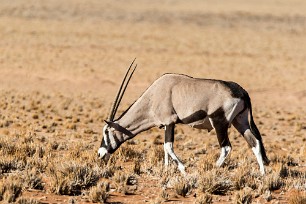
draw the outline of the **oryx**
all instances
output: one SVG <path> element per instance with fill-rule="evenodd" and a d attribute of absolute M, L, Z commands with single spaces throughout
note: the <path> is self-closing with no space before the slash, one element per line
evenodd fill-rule
<path fill-rule="evenodd" d="M 261 173 L 265 174 L 264 165 L 269 163 L 262 140 L 261 136 L 253 120 L 251 102 L 248 94 L 238 83 L 219 80 L 195 78 L 186 75 L 169 73 L 163 75 L 159 78 L 116 120 L 115 115 L 126 88 L 137 64 L 132 71 L 134 60 L 127 71 L 111 110 L 110 115 L 103 129 L 103 138 L 100 147 L 98 151 L 99 157 L 107 160 L 112 153 L 117 150 L 122 143 L 134 137 L 141 132 L 157 126 L 165 128 L 165 140 L 164 144 L 165 158 L 165 165 L 168 165 L 168 154 L 178 165 L 178 169 L 185 175 L 185 168 L 174 152 L 173 148 L 175 124 L 181 123 L 190 125 L 195 128 L 211 130 L 215 129 L 221 150 L 220 156 L 216 163 L 219 168 L 222 165 L 232 149 L 228 136 L 228 129 L 231 123 L 242 134 L 253 151 L 255 155 L 259 165 Z"/>

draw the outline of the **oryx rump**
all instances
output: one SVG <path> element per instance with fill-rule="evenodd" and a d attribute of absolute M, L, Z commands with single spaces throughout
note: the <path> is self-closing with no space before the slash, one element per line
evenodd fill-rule
<path fill-rule="evenodd" d="M 177 162 L 179 170 L 185 174 L 184 166 L 173 151 L 174 133 L 175 124 L 181 123 L 190 125 L 195 128 L 211 130 L 215 129 L 221 150 L 221 154 L 215 165 L 221 166 L 231 150 L 231 145 L 228 136 L 228 129 L 231 123 L 241 133 L 252 149 L 257 159 L 262 174 L 265 173 L 263 163 L 267 164 L 269 161 L 266 155 L 261 136 L 253 120 L 251 102 L 248 93 L 240 86 L 236 83 L 218 80 L 194 78 L 186 75 L 178 74 L 164 74 L 159 78 L 116 120 L 114 118 L 125 89 L 136 67 L 134 69 L 131 74 L 127 77 L 133 64 L 132 62 L 123 81 L 115 101 L 109 118 L 103 130 L 103 139 L 98 153 L 101 158 L 106 158 L 118 148 L 125 141 L 132 138 L 141 132 L 149 129 L 155 126 L 165 128 L 165 141 L 164 145 L 165 157 L 165 165 L 168 165 L 168 155 Z"/>

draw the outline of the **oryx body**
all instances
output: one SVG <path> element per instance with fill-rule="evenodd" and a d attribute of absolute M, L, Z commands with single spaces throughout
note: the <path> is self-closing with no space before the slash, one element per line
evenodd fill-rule
<path fill-rule="evenodd" d="M 125 141 L 132 138 L 141 132 L 156 126 L 165 128 L 165 141 L 164 145 L 165 155 L 165 165 L 168 165 L 168 155 L 177 162 L 179 170 L 185 174 L 184 167 L 173 151 L 174 132 L 175 124 L 181 123 L 190 125 L 195 128 L 211 130 L 215 129 L 221 149 L 221 155 L 217 162 L 217 166 L 221 166 L 231 150 L 231 145 L 228 136 L 228 129 L 231 123 L 241 133 L 252 148 L 260 167 L 261 173 L 264 174 L 264 168 L 263 163 L 268 163 L 268 159 L 266 155 L 261 136 L 253 120 L 251 102 L 248 94 L 242 87 L 235 83 L 217 80 L 193 78 L 185 75 L 177 74 L 165 74 L 156 80 L 130 107 L 116 120 L 107 121 L 103 131 L 103 138 L 99 152 L 101 158 L 112 153 Z"/>

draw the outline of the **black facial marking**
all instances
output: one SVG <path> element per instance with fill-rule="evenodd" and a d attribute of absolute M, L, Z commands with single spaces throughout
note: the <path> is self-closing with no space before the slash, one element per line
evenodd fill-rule
<path fill-rule="evenodd" d="M 108 136 L 109 132 L 108 133 L 108 129 L 105 129 L 103 136 L 101 143 L 101 145 L 99 146 L 106 148 L 107 147 L 106 144 L 108 138 L 109 140 Z M 106 136 L 105 138 L 104 136 L 105 134 Z M 105 140 L 106 137 L 106 141 Z"/>
<path fill-rule="evenodd" d="M 113 134 L 113 137 L 116 143 L 116 144 L 120 144 L 121 143 L 118 138 L 116 134 Z"/>
<path fill-rule="evenodd" d="M 109 134 L 106 135 L 106 140 L 105 144 L 107 144 L 107 146 L 110 146 L 110 143 Z"/>
<path fill-rule="evenodd" d="M 205 111 L 201 110 L 198 111 L 187 117 L 183 119 L 181 119 L 182 123 L 187 124 L 191 123 L 204 119 L 207 115 L 207 113 Z"/>

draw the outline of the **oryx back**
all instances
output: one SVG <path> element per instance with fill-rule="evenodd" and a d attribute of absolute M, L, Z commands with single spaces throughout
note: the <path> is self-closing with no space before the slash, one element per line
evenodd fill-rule
<path fill-rule="evenodd" d="M 151 97 L 150 104 L 150 108 L 156 120 L 163 125 L 167 125 L 173 123 L 181 123 L 188 124 L 194 127 L 211 130 L 213 127 L 208 117 L 218 114 L 222 114 L 228 120 L 229 124 L 233 119 L 244 107 L 244 101 L 242 99 L 245 91 L 236 83 L 216 80 L 193 78 L 185 75 L 177 74 L 165 74 L 153 83 L 143 96 Z"/>

